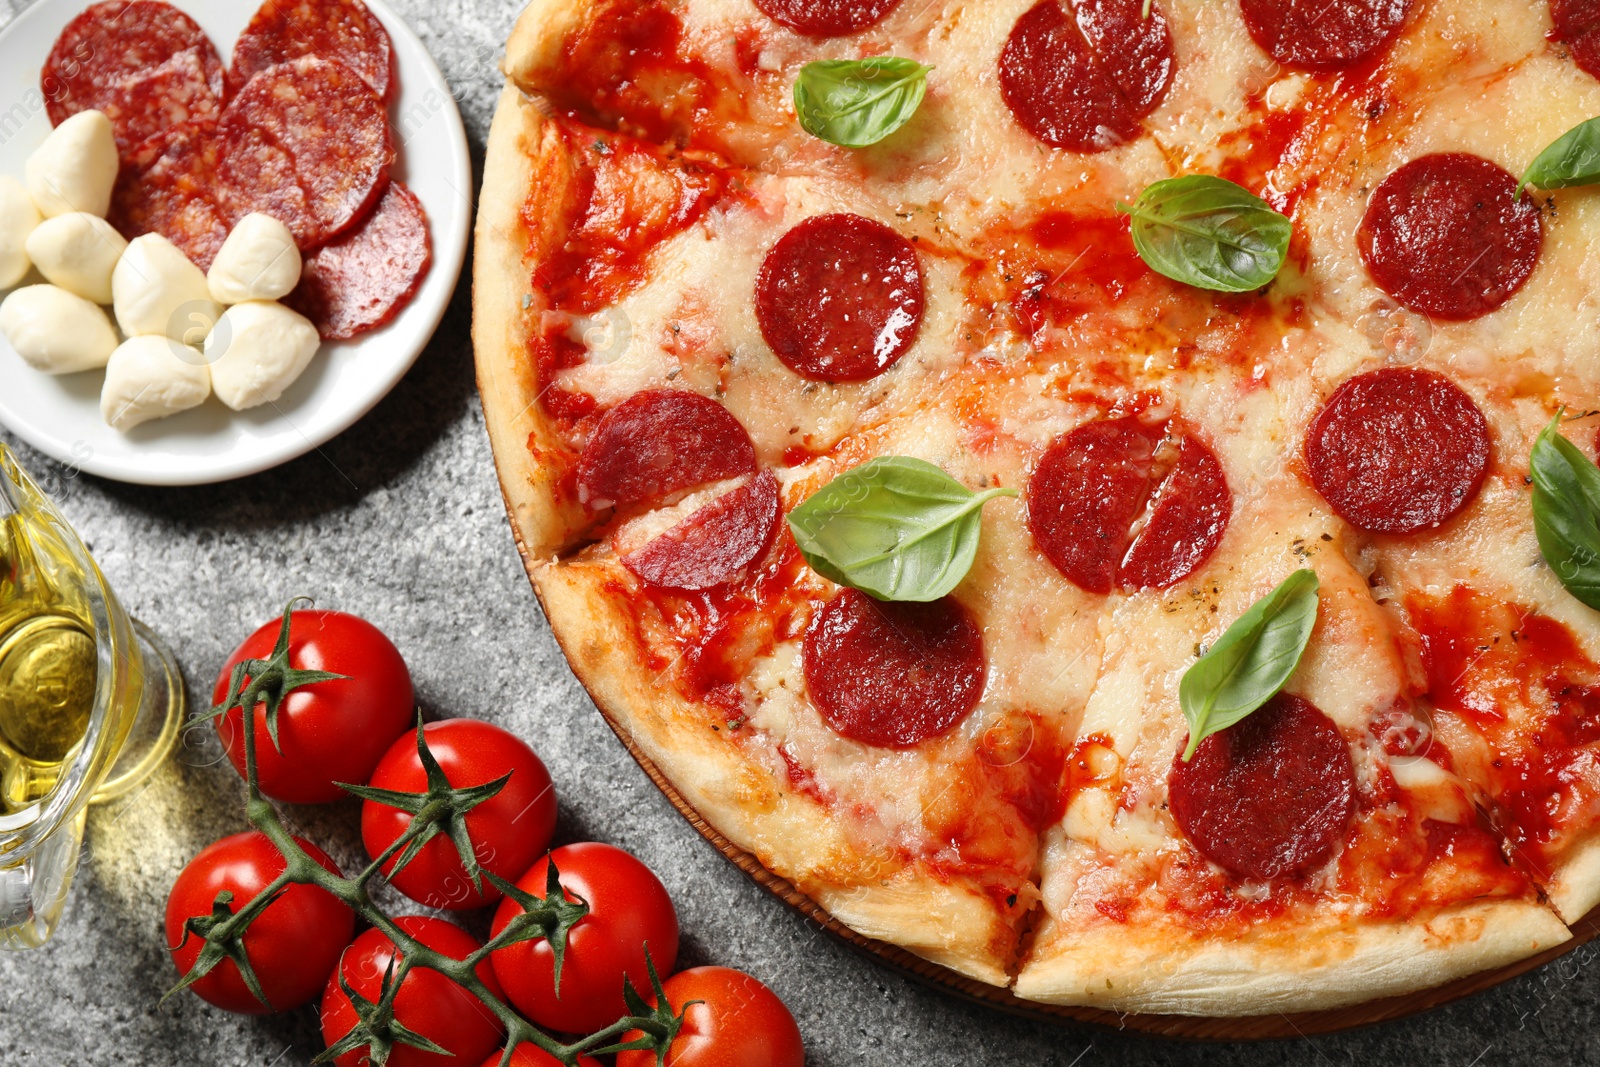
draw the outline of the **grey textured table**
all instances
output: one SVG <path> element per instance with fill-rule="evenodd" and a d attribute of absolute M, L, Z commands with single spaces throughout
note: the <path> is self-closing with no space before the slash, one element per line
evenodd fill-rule
<path fill-rule="evenodd" d="M 765 894 L 682 822 L 610 733 L 565 665 L 523 576 L 498 495 L 471 368 L 468 285 L 464 279 L 441 329 L 408 378 L 358 426 L 316 452 L 267 474 L 217 487 L 163 490 L 100 482 L 18 447 L 22 461 L 50 484 L 129 609 L 161 633 L 183 661 L 193 702 L 206 701 L 219 664 L 241 637 L 298 592 L 370 618 L 392 635 L 413 670 L 420 702 L 434 715 L 485 717 L 527 738 L 549 764 L 560 794 L 560 839 L 606 839 L 639 855 L 664 879 L 680 911 L 686 965 L 714 962 L 748 970 L 770 984 L 793 1009 L 816 1067 L 862 1063 L 962 1067 L 978 1064 L 1272 1064 L 1289 1063 L 1600 1064 L 1600 947 L 1591 944 L 1543 970 L 1428 1015 L 1340 1036 L 1249 1046 L 1183 1045 L 1098 1029 L 1030 1023 L 953 1000 L 860 957 Z M 182 864 L 208 842 L 245 827 L 240 782 L 212 742 L 187 747 L 142 793 L 91 815 L 82 869 L 57 938 L 42 951 L 0 957 L 0 1062 L 7 1064 L 305 1064 L 322 1046 L 311 1008 L 263 1021 L 229 1016 L 187 996 L 159 1010 L 155 1001 L 174 976 L 159 923 L 166 892 Z M 429 45 L 456 92 L 479 165 L 499 79 L 493 68 L 518 8 L 517 0 L 391 1 Z M 290 818 L 348 869 L 362 856 L 354 805 L 292 810 Z M 0 27 L 25 5 L 0 0 Z"/>

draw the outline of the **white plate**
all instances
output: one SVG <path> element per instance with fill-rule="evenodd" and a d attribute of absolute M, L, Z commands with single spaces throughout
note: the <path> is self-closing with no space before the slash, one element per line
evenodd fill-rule
<path fill-rule="evenodd" d="M 349 342 L 325 344 L 309 370 L 275 403 L 242 413 L 231 412 L 214 399 L 188 412 L 120 433 L 105 425 L 99 412 L 101 370 L 56 378 L 33 370 L 0 337 L 0 421 L 22 440 L 59 461 L 103 477 L 142 484 L 189 485 L 222 481 L 266 470 L 308 452 L 351 426 L 378 403 L 410 368 L 434 332 L 452 296 L 464 262 L 471 217 L 471 169 L 465 134 L 452 92 L 419 38 L 380 0 L 366 0 L 392 36 L 401 88 L 389 111 L 400 156 L 393 173 L 416 193 L 428 213 L 434 250 L 430 273 L 413 300 L 390 325 Z M 61 29 L 93 0 L 37 0 L 0 33 L 0 172 L 21 178 L 25 160 L 51 130 L 39 86 L 40 69 Z M 233 43 L 260 5 L 260 0 L 180 0 L 179 5 L 205 29 L 227 63 Z"/>

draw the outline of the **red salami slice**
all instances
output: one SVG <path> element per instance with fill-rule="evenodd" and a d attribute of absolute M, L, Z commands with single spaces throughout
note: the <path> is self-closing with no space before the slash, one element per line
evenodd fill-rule
<path fill-rule="evenodd" d="M 231 228 L 228 213 L 215 197 L 214 182 L 223 149 L 215 122 L 182 122 L 139 145 L 128 154 L 114 189 L 108 220 L 128 239 L 152 232 L 164 235 L 204 270 L 208 270 Z"/>
<path fill-rule="evenodd" d="M 1204 563 L 1220 542 L 1231 516 L 1232 498 L 1225 476 L 1212 451 L 1192 435 L 1175 435 L 1163 445 L 1164 429 L 1131 417 L 1087 423 L 1055 440 L 1043 455 L 1027 487 L 1028 525 L 1042 552 L 1070 581 L 1089 592 L 1106 594 L 1115 589 L 1162 588 L 1179 582 Z M 1133 527 L 1148 512 L 1148 518 L 1135 537 Z M 1164 458 L 1171 464 L 1163 477 L 1160 460 Z"/>
<path fill-rule="evenodd" d="M 1300 871 L 1325 857 L 1337 842 L 1355 812 L 1356 782 L 1349 748 L 1337 726 L 1315 706 L 1298 697 L 1282 693 L 1240 723 L 1204 739 L 1188 764 L 1181 757 L 1187 738 L 1174 761 L 1169 777 L 1169 807 L 1180 828 L 1202 854 L 1237 876 L 1268 880 Z"/>
<path fill-rule="evenodd" d="M 949 597 L 928 604 L 879 602 L 856 590 L 845 589 L 818 613 L 807 632 L 803 649 L 803 667 L 808 694 L 829 725 L 842 736 L 878 747 L 905 748 L 946 733 L 964 719 L 980 701 L 986 675 L 986 663 L 981 632 L 964 608 Z"/>
<path fill-rule="evenodd" d="M 1600 79 L 1600 0 L 1550 0 L 1550 11 L 1554 25 L 1552 38 L 1568 45 L 1575 63 L 1580 69 Z"/>
<path fill-rule="evenodd" d="M 755 472 L 756 453 L 748 434 L 735 417 L 714 400 L 683 390 L 649 390 L 636 394 L 604 414 L 578 459 L 577 481 L 580 501 L 594 508 L 656 499 L 709 482 Z"/>
<path fill-rule="evenodd" d="M 113 122 L 119 147 L 125 160 L 131 149 L 178 124 L 193 121 L 216 121 L 222 110 L 222 102 L 211 86 L 211 75 L 200 49 L 192 48 L 176 54 L 161 65 L 131 77 L 107 93 L 101 108 Z"/>
<path fill-rule="evenodd" d="M 392 181 L 372 214 L 357 229 L 320 248 L 305 260 L 301 282 L 284 302 L 314 322 L 324 340 L 346 340 L 389 323 L 410 300 L 428 273 L 431 259 L 431 244 L 426 213 L 417 197 L 401 183 Z"/>
<path fill-rule="evenodd" d="M 259 9 L 235 45 L 227 79 L 229 94 L 238 94 L 254 75 L 275 65 L 310 55 L 341 62 L 359 74 L 379 97 L 387 100 L 392 84 L 393 55 L 391 41 L 381 22 L 361 0 L 269 0 Z"/>
<path fill-rule="evenodd" d="M 1407 308 L 1442 319 L 1467 321 L 1495 310 L 1518 291 L 1537 266 L 1542 246 L 1541 214 L 1530 198 L 1518 195 L 1516 178 L 1490 161 L 1467 153 L 1443 153 L 1420 157 L 1395 170 L 1375 190 L 1357 232 L 1358 246 L 1369 273 L 1377 284 Z"/>
<path fill-rule="evenodd" d="M 1455 384 L 1437 373 L 1407 368 L 1386 368 L 1351 378 L 1335 391 L 1309 428 L 1304 453 L 1311 480 L 1328 504 L 1351 525 L 1374 533 L 1407 534 L 1439 526 L 1466 507 L 1477 496 L 1492 457 L 1488 423 L 1473 400 Z"/>
<path fill-rule="evenodd" d="M 1017 19 L 998 60 L 1002 97 L 1020 124 L 1045 144 L 1080 152 L 1099 152 L 1138 137 L 1142 121 L 1160 105 L 1172 83 L 1176 64 L 1168 25 L 1158 5 L 1152 4 L 1148 18 L 1143 13 L 1144 0 L 1042 0 Z"/>
<path fill-rule="evenodd" d="M 894 365 L 914 343 L 924 310 L 924 287 L 917 253 L 907 240 L 881 224 L 856 215 L 840 213 L 811 217 L 788 231 L 766 255 L 756 285 L 756 313 L 763 336 L 780 360 L 799 375 L 823 381 L 858 381 L 871 379 Z"/>
<path fill-rule="evenodd" d="M 770 544 L 780 515 L 778 482 L 770 471 L 763 471 L 745 484 L 712 501 L 636 551 L 622 557 L 622 563 L 649 585 L 683 590 L 702 590 L 721 585 L 739 576 Z"/>
<path fill-rule="evenodd" d="M 1378 55 L 1390 45 L 1406 21 L 1413 0 L 1239 0 L 1248 33 L 1263 50 L 1284 66 L 1305 71 L 1334 71 L 1351 67 Z"/>
<path fill-rule="evenodd" d="M 189 16 L 169 5 L 151 0 L 113 0 L 88 7 L 61 32 L 41 72 L 42 90 L 53 126 L 82 110 L 97 109 L 105 113 L 116 131 L 119 147 L 125 152 L 174 122 L 217 117 L 224 90 L 221 61 L 207 36 Z"/>
<path fill-rule="evenodd" d="M 228 105 L 219 123 L 227 148 L 219 175 L 226 200 L 236 218 L 257 210 L 275 216 L 290 229 L 303 251 L 313 250 L 363 220 L 384 190 L 393 153 L 384 104 L 361 77 L 343 63 L 308 56 L 261 71 Z"/>
<path fill-rule="evenodd" d="M 755 0 L 757 7 L 771 18 L 801 34 L 814 37 L 831 37 L 845 35 L 873 25 L 880 21 L 897 6 L 900 0 Z"/>
<path fill-rule="evenodd" d="M 1146 524 L 1135 537 L 1119 570 L 1118 584 L 1127 589 L 1163 588 L 1176 584 L 1199 567 L 1220 542 L 1231 516 L 1232 498 L 1222 466 L 1209 448 L 1192 436 L 1184 436 L 1177 445 L 1177 463 L 1155 493 Z"/>

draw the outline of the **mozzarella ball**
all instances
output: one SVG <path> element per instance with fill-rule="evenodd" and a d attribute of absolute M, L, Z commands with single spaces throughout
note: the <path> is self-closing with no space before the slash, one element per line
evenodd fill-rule
<path fill-rule="evenodd" d="M 27 255 L 48 281 L 97 304 L 111 304 L 113 297 L 112 272 L 129 244 L 104 218 L 80 212 L 73 212 L 48 219 L 33 230 L 26 243 Z"/>
<path fill-rule="evenodd" d="M 107 424 L 120 431 L 126 431 L 145 422 L 175 414 L 201 404 L 211 393 L 210 375 L 200 351 L 163 336 L 140 336 L 124 342 L 110 356 L 101 395 L 101 412 Z"/>
<path fill-rule="evenodd" d="M 0 289 L 8 289 L 16 285 L 26 276 L 32 265 L 26 250 L 26 241 L 42 218 L 25 186 L 10 175 L 0 175 Z"/>
<path fill-rule="evenodd" d="M 16 289 L 0 305 L 0 332 L 24 361 L 37 370 L 53 374 L 65 374 L 102 367 L 118 345 L 116 332 L 103 309 L 91 302 L 54 285 L 40 284 Z"/>
<path fill-rule="evenodd" d="M 225 312 L 206 341 L 205 354 L 210 367 L 212 386 L 218 398 L 233 410 L 243 410 L 276 400 L 305 371 L 321 342 L 316 328 L 308 319 L 275 302 L 252 301 L 234 305 Z"/>
<path fill-rule="evenodd" d="M 302 266 L 301 256 L 291 233 L 283 223 L 266 214 L 252 212 L 235 225 L 217 255 L 208 275 L 210 294 L 218 303 L 229 305 L 254 300 L 276 300 L 289 294 L 299 282 Z"/>
<path fill-rule="evenodd" d="M 117 321 L 126 336 L 164 335 L 187 344 L 200 345 L 220 317 L 221 309 L 211 298 L 205 274 L 166 238 L 157 234 L 146 234 L 131 241 L 112 274 L 114 308 Z"/>
<path fill-rule="evenodd" d="M 25 182 L 39 211 L 46 219 L 72 212 L 83 212 L 102 217 L 106 216 L 119 167 L 118 153 L 110 120 L 98 110 L 88 110 L 73 115 L 57 126 L 25 163 Z"/>

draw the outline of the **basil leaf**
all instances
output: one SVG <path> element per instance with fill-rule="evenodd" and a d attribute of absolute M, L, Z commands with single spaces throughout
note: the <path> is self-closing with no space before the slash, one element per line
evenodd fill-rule
<path fill-rule="evenodd" d="M 1209 175 L 1191 175 L 1157 182 L 1148 187 L 1133 205 L 1118 202 L 1117 210 L 1132 217 L 1132 236 L 1136 251 L 1148 266 L 1168 278 L 1206 290 L 1236 293 L 1254 291 L 1273 281 L 1283 264 L 1293 228 L 1289 219 L 1237 184 Z"/>
<path fill-rule="evenodd" d="M 927 73 L 932 69 L 913 60 L 890 56 L 880 56 L 854 60 L 824 60 L 805 64 L 794 87 L 794 105 L 801 125 L 808 133 L 834 144 L 849 147 L 865 147 L 876 143 L 902 127 L 912 117 L 925 97 Z"/>
<path fill-rule="evenodd" d="M 1183 677 L 1180 684 L 1180 704 L 1190 727 L 1190 738 L 1182 759 L 1189 761 L 1204 738 L 1238 723 L 1275 696 L 1294 672 L 1309 641 L 1317 617 L 1319 580 L 1313 570 L 1302 569 L 1289 576 L 1285 581 L 1241 615 Z"/>
<path fill-rule="evenodd" d="M 814 570 L 828 579 L 886 601 L 934 601 L 949 593 L 969 571 L 980 543 L 982 505 L 997 497 L 1018 495 L 1017 489 L 997 488 L 974 494 L 933 464 L 909 457 L 882 457 L 840 474 L 788 515 L 788 524 L 803 555 Z"/>
<path fill-rule="evenodd" d="M 1546 190 L 1600 183 L 1600 117 L 1583 122 L 1569 130 L 1542 151 L 1528 167 L 1518 182 L 1517 196 L 1529 185 Z"/>
<path fill-rule="evenodd" d="M 1569 593 L 1590 607 L 1600 610 L 1600 469 L 1559 432 L 1559 413 L 1534 442 L 1530 463 L 1533 486 L 1532 508 L 1536 534 L 1542 555 Z"/>

